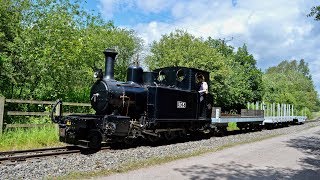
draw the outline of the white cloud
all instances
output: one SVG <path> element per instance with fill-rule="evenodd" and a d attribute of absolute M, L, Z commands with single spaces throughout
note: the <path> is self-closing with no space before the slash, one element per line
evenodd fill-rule
<path fill-rule="evenodd" d="M 132 1 L 128 0 L 115 3 L 115 0 L 100 0 L 102 5 L 111 4 L 118 10 L 125 12 L 125 8 L 133 7 L 138 11 L 142 11 L 146 13 L 157 13 L 161 16 L 162 11 L 170 12 L 170 21 L 161 21 L 153 20 L 149 22 L 128 26 L 127 27 L 136 30 L 146 43 L 150 43 L 155 40 L 159 40 L 162 35 L 173 31 L 176 29 L 184 29 L 196 36 L 219 38 L 233 39 L 229 44 L 237 47 L 246 42 L 249 50 L 255 57 L 258 61 L 258 66 L 263 69 L 276 65 L 282 60 L 289 59 L 293 57 L 305 59 L 309 64 L 314 81 L 319 93 L 320 91 L 320 57 L 317 56 L 320 52 L 319 46 L 320 38 L 320 22 L 317 22 L 312 19 L 305 16 L 309 13 L 311 7 L 317 5 L 315 1 L 283 0 L 271 0 L 267 1 L 247 0 L 238 0 L 234 8 L 232 1 L 218 0 L 193 0 L 187 1 L 181 0 L 173 1 L 155 0 L 157 1 L 144 0 Z"/>

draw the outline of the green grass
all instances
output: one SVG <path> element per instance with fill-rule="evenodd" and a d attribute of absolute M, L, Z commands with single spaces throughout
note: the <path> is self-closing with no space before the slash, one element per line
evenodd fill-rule
<path fill-rule="evenodd" d="M 309 119 L 314 120 L 320 117 L 320 112 L 312 112 L 311 117 L 311 118 Z"/>
<path fill-rule="evenodd" d="M 53 126 L 46 126 L 48 127 L 34 128 L 25 128 L 27 129 L 19 128 L 9 131 L 5 131 L 1 137 L 0 135 L 0 151 L 17 150 L 29 149 L 47 147 L 55 146 L 59 146 L 63 145 L 63 144 L 59 142 L 59 139 L 57 129 Z"/>
<path fill-rule="evenodd" d="M 232 122 L 228 123 L 228 125 L 227 130 L 230 131 L 239 130 L 239 128 L 237 126 L 236 122 Z"/>

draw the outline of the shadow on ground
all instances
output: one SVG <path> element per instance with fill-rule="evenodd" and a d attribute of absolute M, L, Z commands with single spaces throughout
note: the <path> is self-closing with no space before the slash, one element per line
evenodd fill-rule
<path fill-rule="evenodd" d="M 320 179 L 320 130 L 316 136 L 306 137 L 301 137 L 288 141 L 287 145 L 298 150 L 306 155 L 306 157 L 299 160 L 299 164 L 301 165 L 301 169 L 297 170 L 296 169 L 271 167 L 269 166 L 263 168 L 255 166 L 251 164 L 241 164 L 234 162 L 227 163 L 223 164 L 215 164 L 213 163 L 210 167 L 201 165 L 196 165 L 184 168 L 175 169 L 175 171 L 179 172 L 187 179 L 192 179 L 196 180 L 201 179 L 244 179 L 299 179 L 303 180 Z"/>

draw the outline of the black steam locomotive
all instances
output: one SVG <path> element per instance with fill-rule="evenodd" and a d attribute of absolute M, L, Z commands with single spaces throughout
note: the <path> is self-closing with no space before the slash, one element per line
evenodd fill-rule
<path fill-rule="evenodd" d="M 144 72 L 141 67 L 133 66 L 128 68 L 127 73 L 127 82 L 120 82 L 114 79 L 114 63 L 117 52 L 111 49 L 104 50 L 105 58 L 105 75 L 100 71 L 95 72 L 95 76 L 97 80 L 92 87 L 90 95 L 91 104 L 96 113 L 85 115 L 70 115 L 64 117 L 60 115 L 53 118 L 53 121 L 59 124 L 59 131 L 60 141 L 76 145 L 92 148 L 99 148 L 102 142 L 110 141 L 129 144 L 139 138 L 155 141 L 162 139 L 169 140 L 189 134 L 198 133 L 210 133 L 212 98 L 210 94 L 202 94 L 198 93 L 200 84 L 197 79 L 200 75 L 209 83 L 209 73 L 198 69 L 182 67 L 169 67 L 157 69 L 151 72 Z M 60 100 L 56 105 L 61 106 L 62 102 Z M 205 96 L 204 100 L 200 100 L 201 96 Z"/>

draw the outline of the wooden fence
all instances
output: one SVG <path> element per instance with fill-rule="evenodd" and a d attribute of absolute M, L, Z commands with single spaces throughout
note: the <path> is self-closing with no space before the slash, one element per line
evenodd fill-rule
<path fill-rule="evenodd" d="M 0 97 L 0 136 L 5 128 L 9 128 L 26 127 L 24 128 L 33 127 L 49 126 L 53 124 L 8 124 L 4 123 L 4 117 L 7 116 L 49 116 L 51 112 L 32 112 L 12 111 L 5 111 L 5 104 L 9 103 L 26 104 L 50 105 L 57 103 L 53 101 L 47 101 L 27 100 L 9 99 L 5 99 L 5 97 Z M 81 106 L 83 107 L 88 106 L 92 106 L 88 103 L 79 103 L 67 102 L 63 102 L 63 106 Z M 84 114 L 82 113 L 75 113 L 65 112 L 67 113 L 63 113 L 63 115 L 78 114 Z M 60 114 L 60 110 L 58 107 L 56 110 L 56 114 Z"/>

